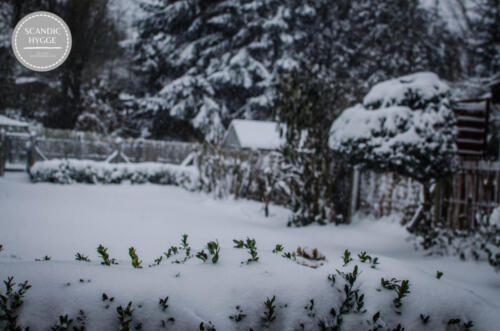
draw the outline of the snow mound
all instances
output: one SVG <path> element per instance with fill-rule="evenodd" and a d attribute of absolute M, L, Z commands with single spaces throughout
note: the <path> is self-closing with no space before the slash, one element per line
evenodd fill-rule
<path fill-rule="evenodd" d="M 369 109 L 374 109 L 384 107 L 389 107 L 393 105 L 405 105 L 410 95 L 425 101 L 435 100 L 436 96 L 446 96 L 450 89 L 446 83 L 442 82 L 436 74 L 428 72 L 421 72 L 385 81 L 375 85 L 364 98 L 363 105 Z"/>

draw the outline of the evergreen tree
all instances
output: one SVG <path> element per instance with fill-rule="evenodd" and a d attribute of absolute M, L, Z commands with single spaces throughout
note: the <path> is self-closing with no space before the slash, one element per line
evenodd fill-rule
<path fill-rule="evenodd" d="M 474 17 L 471 21 L 472 29 L 471 39 L 469 41 L 469 45 L 473 57 L 471 67 L 473 71 L 471 74 L 486 77 L 491 77 L 499 73 L 500 69 L 500 0 L 483 0 L 477 2 L 474 8 Z"/>
<path fill-rule="evenodd" d="M 348 197 L 343 181 L 346 177 L 346 170 L 339 164 L 334 164 L 333 155 L 328 147 L 328 138 L 330 125 L 337 115 L 336 110 L 345 106 L 346 101 L 340 89 L 336 88 L 335 83 L 319 78 L 319 74 L 315 71 L 320 67 L 301 63 L 301 69 L 281 73 L 279 82 L 276 87 L 276 116 L 280 123 L 284 123 L 280 133 L 284 138 L 285 143 L 280 152 L 282 171 L 289 193 L 294 214 L 289 224 L 298 225 L 306 225 L 316 222 L 323 224 L 330 222 L 341 222 L 346 214 L 346 208 Z"/>

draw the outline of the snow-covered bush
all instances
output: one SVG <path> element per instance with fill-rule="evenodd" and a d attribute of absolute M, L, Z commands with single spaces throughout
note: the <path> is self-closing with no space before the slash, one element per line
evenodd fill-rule
<path fill-rule="evenodd" d="M 427 251 L 429 255 L 444 255 L 459 256 L 462 260 L 467 260 L 471 259 L 479 261 L 488 261 L 491 266 L 500 272 L 500 206 L 493 211 L 491 215 L 477 215 L 477 228 L 468 230 L 450 229 L 440 224 L 436 224 L 425 233 L 413 237 L 417 249 L 422 248 Z"/>
<path fill-rule="evenodd" d="M 423 216 L 415 218 L 414 227 L 430 214 L 431 205 L 431 187 L 436 181 L 451 175 L 457 170 L 456 149 L 456 137 L 455 118 L 449 104 L 449 87 L 433 73 L 417 73 L 376 84 L 365 97 L 362 104 L 346 109 L 332 125 L 330 132 L 329 145 L 337 158 L 350 164 L 381 171 L 392 171 L 419 181 L 423 185 L 424 195 Z"/>
<path fill-rule="evenodd" d="M 181 186 L 191 190 L 193 185 L 197 180 L 197 174 L 196 169 L 169 164 L 151 163 L 119 163 L 113 164 L 104 162 L 70 159 L 55 159 L 35 163 L 30 170 L 30 174 L 32 182 L 50 182 L 63 184 L 78 183 L 91 183 L 89 184 L 101 183 L 105 184 L 118 183 L 125 181 L 138 184 L 148 182 L 157 184 Z"/>

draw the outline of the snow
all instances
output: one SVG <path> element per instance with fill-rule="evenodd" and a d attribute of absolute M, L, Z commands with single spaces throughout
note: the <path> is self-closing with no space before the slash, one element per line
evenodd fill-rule
<path fill-rule="evenodd" d="M 311 226 L 304 228 L 289 228 L 285 226 L 291 212 L 271 205 L 271 216 L 265 219 L 262 204 L 254 201 L 214 200 L 205 194 L 191 193 L 178 187 L 151 185 L 76 185 L 31 184 L 25 174 L 10 174 L 0 180 L 0 243 L 5 248 L 0 254 L 0 280 L 12 275 L 18 283 L 27 279 L 34 286 L 28 291 L 20 318 L 20 324 L 32 326 L 32 330 L 46 329 L 55 323 L 59 315 L 67 313 L 74 318 L 80 308 L 87 314 L 87 329 L 117 329 L 116 307 L 133 301 L 134 317 L 143 324 L 143 330 L 158 329 L 161 320 L 173 315 L 176 320 L 170 330 L 198 329 L 201 322 L 211 321 L 220 330 L 259 328 L 265 298 L 276 295 L 278 305 L 276 321 L 271 324 L 271 330 L 296 330 L 300 322 L 306 322 L 306 329 L 314 329 L 317 325 L 306 314 L 304 307 L 314 297 L 317 316 L 326 317 L 332 306 L 339 307 L 342 295 L 327 281 L 328 274 L 335 274 L 335 269 L 350 272 L 356 263 L 361 269 L 359 288 L 365 295 L 367 313 L 346 315 L 343 326 L 345 330 L 367 330 L 367 325 L 360 325 L 378 311 L 387 325 L 394 327 L 399 319 L 407 330 L 445 330 L 448 319 L 458 317 L 464 320 L 473 320 L 476 330 L 496 330 L 500 320 L 500 281 L 497 274 L 487 265 L 440 257 L 425 257 L 406 241 L 407 231 L 390 219 L 372 220 L 360 216 L 349 226 Z M 185 264 L 164 263 L 154 268 L 146 267 L 171 245 L 178 245 L 182 233 L 189 234 L 188 241 L 196 253 L 209 241 L 217 239 L 221 246 L 220 262 L 214 265 L 193 258 Z M 270 252 L 280 242 L 288 252 L 300 247 L 317 248 L 326 258 L 324 265 L 314 270 Z M 394 314 L 394 292 L 383 289 L 378 291 L 381 278 L 410 279 L 410 295 L 404 298 L 401 316 Z M 256 238 L 260 261 L 248 265 L 239 263 L 250 256 L 244 249 L 234 249 L 232 239 Z M 101 266 L 95 250 L 100 243 L 109 248 L 109 254 L 120 263 L 109 267 Z M 375 270 L 360 262 L 355 254 L 365 250 L 381 261 Z M 127 252 L 130 246 L 135 247 L 145 269 L 132 269 Z M 235 312 L 235 305 L 240 305 L 248 316 L 237 325 L 227 317 Z M 351 250 L 355 259 L 344 268 L 340 257 L 345 248 Z M 169 295 L 169 307 L 165 314 L 159 309 L 158 299 Z M 76 251 L 90 256 L 91 263 L 73 261 Z M 103 292 L 116 298 L 108 310 L 101 298 Z M 431 315 L 429 323 L 425 326 L 420 322 L 419 313 Z M 46 255 L 51 257 L 51 261 L 37 262 L 33 261 Z M 343 281 L 337 276 L 337 290 L 343 289 Z M 435 277 L 437 269 L 445 273 L 439 281 Z"/>
<path fill-rule="evenodd" d="M 243 120 L 233 120 L 230 125 L 228 132 L 233 128 L 240 144 L 240 148 L 256 150 L 260 149 L 265 150 L 275 150 L 280 148 L 284 142 L 284 139 L 280 137 L 279 124 L 275 122 L 269 121 Z"/>
<path fill-rule="evenodd" d="M 3 115 L 0 115 L 0 126 L 4 126 L 21 127 L 28 127 L 29 125 L 28 123 L 24 122 L 23 122 L 9 118 Z"/>
<path fill-rule="evenodd" d="M 410 91 L 418 95 L 425 100 L 429 100 L 438 95 L 446 95 L 449 91 L 448 85 L 440 80 L 436 74 L 428 72 L 421 72 L 382 82 L 374 86 L 365 97 L 363 101 L 364 106 L 368 108 L 372 108 L 372 105 L 379 105 L 383 107 L 388 107 L 392 105 L 398 104 L 407 97 L 406 94 Z"/>
<path fill-rule="evenodd" d="M 15 83 L 16 85 L 20 85 L 33 83 L 38 81 L 40 80 L 36 77 L 18 77 L 17 79 L 16 77 Z"/>

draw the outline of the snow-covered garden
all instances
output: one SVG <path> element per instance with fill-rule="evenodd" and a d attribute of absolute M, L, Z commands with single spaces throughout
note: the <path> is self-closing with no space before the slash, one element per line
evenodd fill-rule
<path fill-rule="evenodd" d="M 140 326 L 145 330 L 161 329 L 190 330 L 215 328 L 219 330 L 245 329 L 299 330 L 341 325 L 342 330 L 395 329 L 399 324 L 407 330 L 462 330 L 472 322 L 475 330 L 496 330 L 500 322 L 500 280 L 497 273 L 486 263 L 464 262 L 452 257 L 426 257 L 422 251 L 415 251 L 406 230 L 390 218 L 377 220 L 358 215 L 351 225 L 313 225 L 302 228 L 289 228 L 286 224 L 291 212 L 281 207 L 271 206 L 269 218 L 264 217 L 264 204 L 246 200 L 214 200 L 212 196 L 190 192 L 179 187 L 144 184 L 95 185 L 77 184 L 68 186 L 44 183 L 32 184 L 27 175 L 18 173 L 0 179 L 0 245 L 0 279 L 5 280 L 12 276 L 18 285 L 27 280 L 32 287 L 27 290 L 20 308 L 9 310 L 17 317 L 17 325 L 35 330 L 44 330 L 56 325 L 63 327 L 66 313 L 74 326 L 86 325 L 88 329 L 113 329 Z M 109 266 L 103 265 L 103 256 L 96 251 L 100 244 L 107 249 Z M 16 296 L 0 301 L 1 317 L 6 316 L 6 308 Z M 135 269 L 128 251 L 132 246 L 138 256 Z M 181 243 L 183 234 L 187 234 L 188 253 Z M 91 261 L 78 261 L 75 256 L 78 252 L 81 260 L 87 257 Z M 214 247 L 206 244 L 213 241 L 219 246 Z M 202 251 L 209 257 L 204 263 Z M 0 294 L 6 295 L 5 285 Z"/>

